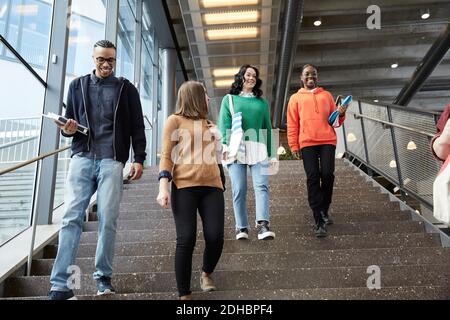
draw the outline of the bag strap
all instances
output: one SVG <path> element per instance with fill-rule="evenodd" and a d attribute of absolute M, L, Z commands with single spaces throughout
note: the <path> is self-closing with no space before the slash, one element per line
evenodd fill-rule
<path fill-rule="evenodd" d="M 229 110 L 230 110 L 232 117 L 235 113 L 234 111 L 233 102 L 232 95 L 230 94 L 228 94 L 229 104 Z"/>

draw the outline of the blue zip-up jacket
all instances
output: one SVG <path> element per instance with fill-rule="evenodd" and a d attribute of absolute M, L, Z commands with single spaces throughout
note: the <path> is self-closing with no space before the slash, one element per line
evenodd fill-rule
<path fill-rule="evenodd" d="M 128 162 L 129 156 L 130 144 L 132 143 L 134 154 L 134 162 L 143 164 L 146 157 L 146 146 L 145 129 L 140 98 L 137 90 L 134 85 L 124 78 L 118 78 L 120 82 L 119 98 L 114 100 L 118 101 L 115 107 L 113 136 L 114 160 L 124 163 Z M 87 109 L 90 107 L 88 101 L 88 87 L 90 74 L 72 81 L 69 87 L 65 117 L 77 121 L 77 123 L 90 128 L 89 120 Z M 65 134 L 61 131 L 63 136 L 69 137 L 73 137 L 72 146 L 72 155 L 82 152 L 89 152 L 89 145 L 90 135 L 84 135 L 78 132 L 71 136 Z"/>

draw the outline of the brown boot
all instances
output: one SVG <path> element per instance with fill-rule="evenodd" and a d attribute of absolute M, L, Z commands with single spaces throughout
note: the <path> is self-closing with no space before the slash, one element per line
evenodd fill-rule
<path fill-rule="evenodd" d="M 215 291 L 216 289 L 216 288 L 209 274 L 203 272 L 201 273 L 200 282 L 200 288 L 201 288 L 203 292 Z"/>
<path fill-rule="evenodd" d="M 179 297 L 179 300 L 192 300 L 192 295 L 190 294 L 188 295 L 186 295 Z"/>

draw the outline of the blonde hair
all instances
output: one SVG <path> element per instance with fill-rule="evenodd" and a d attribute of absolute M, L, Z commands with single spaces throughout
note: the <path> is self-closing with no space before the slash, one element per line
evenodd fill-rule
<path fill-rule="evenodd" d="M 206 100 L 205 95 L 205 89 L 202 83 L 195 81 L 188 81 L 183 83 L 179 89 L 178 94 L 176 106 L 177 106 L 177 112 L 174 114 L 178 115 L 195 120 L 203 119 L 207 119 L 208 109 Z"/>

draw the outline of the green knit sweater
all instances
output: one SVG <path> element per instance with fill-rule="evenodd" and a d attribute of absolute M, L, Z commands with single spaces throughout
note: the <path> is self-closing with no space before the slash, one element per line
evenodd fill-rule
<path fill-rule="evenodd" d="M 266 145 L 269 158 L 273 158 L 275 154 L 273 143 L 272 130 L 272 126 L 270 118 L 270 108 L 266 99 L 254 97 L 243 97 L 232 94 L 234 113 L 242 112 L 242 126 L 243 128 L 245 141 L 252 141 L 258 143 L 262 143 Z M 221 106 L 218 124 L 223 137 L 223 143 L 228 145 L 231 132 L 232 117 L 229 107 L 229 100 L 228 95 L 223 98 Z M 252 129 L 257 134 L 244 134 Z"/>

